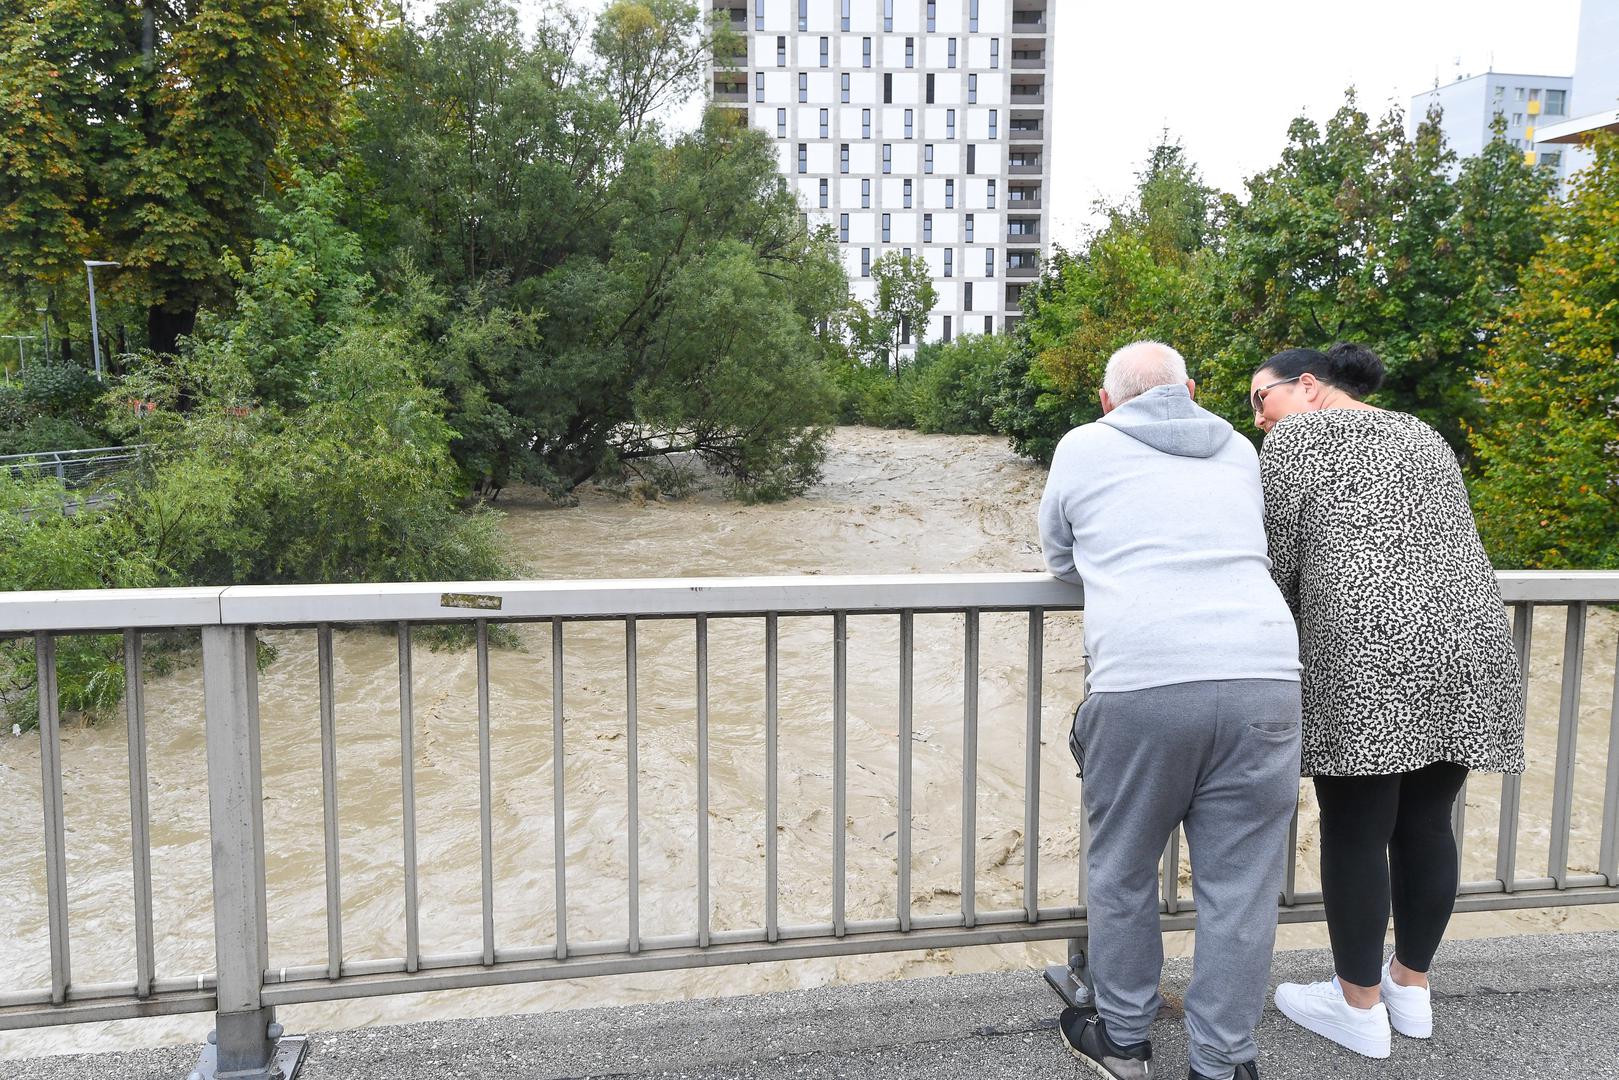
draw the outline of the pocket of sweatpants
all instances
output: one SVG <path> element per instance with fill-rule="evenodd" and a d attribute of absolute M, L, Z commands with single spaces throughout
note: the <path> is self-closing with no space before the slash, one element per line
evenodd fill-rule
<path fill-rule="evenodd" d="M 1080 739 L 1078 732 L 1081 712 L 1084 708 L 1084 701 L 1076 708 L 1070 729 L 1068 741 L 1070 751 L 1076 763 L 1077 776 L 1083 779 L 1084 763 L 1084 746 Z"/>

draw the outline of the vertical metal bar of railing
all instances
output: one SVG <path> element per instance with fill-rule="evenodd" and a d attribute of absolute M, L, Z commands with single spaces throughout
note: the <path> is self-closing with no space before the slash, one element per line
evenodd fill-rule
<path fill-rule="evenodd" d="M 1038 888 L 1041 722 L 1043 659 L 1043 609 L 1030 609 L 1028 631 L 1025 748 L 1024 897 L 1025 918 L 1032 924 L 1039 919 Z"/>
<path fill-rule="evenodd" d="M 414 973 L 420 969 L 419 898 L 415 802 L 413 685 L 411 628 L 409 623 L 400 621 L 396 632 L 398 656 L 401 763 L 401 816 L 404 883 L 405 957 L 406 972 Z"/>
<path fill-rule="evenodd" d="M 627 839 L 628 911 L 628 949 L 632 954 L 640 952 L 639 874 L 638 705 L 638 641 L 636 616 L 628 616 L 625 621 L 626 702 L 626 768 L 628 835 Z"/>
<path fill-rule="evenodd" d="M 341 872 L 337 785 L 334 673 L 332 630 L 329 624 L 320 624 L 317 629 L 318 681 L 325 860 L 325 885 L 328 956 L 328 977 L 335 980 L 341 976 L 342 952 Z"/>
<path fill-rule="evenodd" d="M 976 925 L 976 830 L 979 653 L 980 637 L 979 611 L 969 608 L 965 613 L 964 659 L 963 666 L 962 810 L 961 865 L 961 900 L 962 922 L 966 928 Z"/>
<path fill-rule="evenodd" d="M 56 662 L 56 641 L 50 633 L 35 633 L 36 680 L 42 783 L 42 806 L 46 864 L 47 912 L 50 946 L 51 1001 L 62 1005 L 71 978 L 66 869 L 64 804 L 63 799 L 60 729 L 60 708 Z"/>
<path fill-rule="evenodd" d="M 149 788 L 142 663 L 142 638 L 139 630 L 124 631 L 125 702 L 126 706 L 131 831 L 132 887 L 135 912 L 136 976 L 135 995 L 145 999 L 151 993 L 155 970 L 151 869 Z"/>
<path fill-rule="evenodd" d="M 900 640 L 899 651 L 900 667 L 898 753 L 898 801 L 897 846 L 898 879 L 896 900 L 899 926 L 902 933 L 911 930 L 911 890 L 913 743 L 914 677 L 914 613 L 908 610 L 900 612 Z"/>
<path fill-rule="evenodd" d="M 1548 857 L 1548 876 L 1553 878 L 1558 889 L 1566 888 L 1568 876 L 1568 852 L 1571 826 L 1574 771 L 1577 742 L 1587 606 L 1583 601 L 1568 605 L 1553 794 L 1551 829 Z"/>
<path fill-rule="evenodd" d="M 778 783 L 778 733 L 779 707 L 778 703 L 779 633 L 778 615 L 772 612 L 765 616 L 765 773 L 766 783 L 765 838 L 766 860 L 765 887 L 765 920 L 767 941 L 774 943 L 779 939 L 779 882 L 777 821 L 779 796 Z"/>
<path fill-rule="evenodd" d="M 218 1076 L 260 1076 L 266 1073 L 275 1055 L 277 1032 L 273 1027 L 274 1009 L 262 1003 L 263 974 L 268 960 L 268 936 L 256 637 L 249 626 L 204 626 L 202 645 L 216 964 L 216 1065 Z"/>
<path fill-rule="evenodd" d="M 1598 868 L 1610 886 L 1619 885 L 1619 650 L 1616 650 L 1614 684 L 1611 704 L 1604 805 L 1601 828 L 1601 843 Z"/>
<path fill-rule="evenodd" d="M 1162 899 L 1165 912 L 1169 914 L 1178 913 L 1180 904 L 1178 880 L 1180 845 L 1180 831 L 1178 827 L 1171 832 L 1162 857 L 1161 874 L 1161 885 Z"/>
<path fill-rule="evenodd" d="M 1521 774 L 1502 774 L 1497 849 L 1496 876 L 1504 892 L 1511 893 L 1516 890 L 1516 861 L 1522 778 Z M 1513 604 L 1512 639 L 1519 667 L 1520 697 L 1527 712 L 1534 606 L 1531 602 Z"/>
<path fill-rule="evenodd" d="M 566 878 L 565 758 L 564 665 L 564 640 L 562 619 L 552 618 L 552 738 L 553 824 L 555 899 L 556 959 L 566 959 L 568 954 Z"/>
<path fill-rule="evenodd" d="M 832 882 L 832 922 L 834 936 L 842 936 L 846 931 L 847 815 L 847 679 L 847 612 L 835 612 L 833 618 L 834 661 L 833 744 Z"/>
<path fill-rule="evenodd" d="M 495 958 L 493 895 L 494 887 L 493 870 L 492 771 L 488 623 L 480 618 L 476 623 L 477 686 L 480 785 L 481 896 L 482 906 L 482 963 L 491 966 Z"/>
<path fill-rule="evenodd" d="M 697 794 L 698 888 L 697 935 L 699 948 L 707 948 L 710 941 L 709 882 L 709 714 L 708 691 L 708 624 L 706 615 L 699 615 L 696 620 L 697 714 Z"/>

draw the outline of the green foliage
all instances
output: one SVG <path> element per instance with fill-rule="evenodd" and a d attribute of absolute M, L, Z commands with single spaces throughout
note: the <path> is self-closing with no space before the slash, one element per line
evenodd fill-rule
<path fill-rule="evenodd" d="M 1619 232 L 1619 139 L 1607 135 L 1595 143 L 1595 164 L 1574 179 L 1567 202 L 1546 207 L 1541 223 L 1547 238 L 1543 249 L 1528 262 L 1514 300 L 1496 327 L 1483 382 L 1483 418 L 1470 437 L 1481 471 L 1472 491 L 1481 534 L 1499 567 L 1619 569 L 1619 303 L 1619 261 L 1614 248 Z"/>
<path fill-rule="evenodd" d="M 996 375 L 1013 350 L 1013 342 L 1009 337 L 966 335 L 941 346 L 928 346 L 920 349 L 909 376 L 914 388 L 913 412 L 916 429 L 928 433 L 969 434 L 988 434 L 993 431 L 992 422 Z"/>

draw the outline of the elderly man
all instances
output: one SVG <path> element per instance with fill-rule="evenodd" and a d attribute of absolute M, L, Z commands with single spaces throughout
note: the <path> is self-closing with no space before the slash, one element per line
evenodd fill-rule
<path fill-rule="evenodd" d="M 1083 800 L 1091 835 L 1088 862 L 1089 957 L 1096 984 L 1095 1009 L 1065 1009 L 1060 1028 L 1071 1051 L 1100 1076 L 1133 1079 L 1152 1076 L 1149 1029 L 1161 1004 L 1157 870 L 1164 847 L 1177 826 L 1185 825 L 1197 908 L 1195 969 L 1185 1000 L 1192 1080 L 1257 1079 L 1253 1032 L 1262 1008 L 1274 941 L 1284 842 L 1297 796 L 1300 743 L 1299 655 L 1294 622 L 1269 573 L 1256 450 L 1227 423 L 1193 402 L 1194 385 L 1178 352 L 1158 342 L 1137 342 L 1110 357 L 1100 395 L 1103 418 L 1068 432 L 1056 451 L 1038 518 L 1045 558 L 1052 574 L 1085 586 L 1084 633 L 1091 666 L 1087 698 L 1076 715 L 1070 742 L 1083 778 Z"/>

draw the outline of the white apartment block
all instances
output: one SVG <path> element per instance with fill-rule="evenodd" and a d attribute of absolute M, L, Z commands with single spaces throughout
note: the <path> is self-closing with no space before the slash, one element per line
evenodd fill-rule
<path fill-rule="evenodd" d="M 781 170 L 793 185 L 811 224 L 834 229 L 856 297 L 868 303 L 876 291 L 869 267 L 883 255 L 894 250 L 925 258 L 940 298 L 921 339 L 929 341 L 1005 330 L 1020 318 L 1019 292 L 1036 278 L 1049 242 L 1047 224 L 1053 0 L 712 0 L 746 41 L 746 53 L 715 65 L 712 82 L 715 103 L 746 110 L 747 122 L 777 140 Z"/>
<path fill-rule="evenodd" d="M 1460 159 L 1477 156 L 1494 137 L 1492 126 L 1498 117 L 1506 124 L 1502 137 L 1524 154 L 1527 163 L 1543 165 L 1560 174 L 1564 164 L 1561 146 L 1537 147 L 1537 127 L 1565 119 L 1569 113 L 1572 79 L 1567 76 L 1515 74 L 1490 71 L 1478 76 L 1461 77 L 1413 97 L 1407 118 L 1408 134 L 1412 136 L 1431 108 L 1438 106 L 1442 111 L 1440 125 L 1448 144 Z"/>

